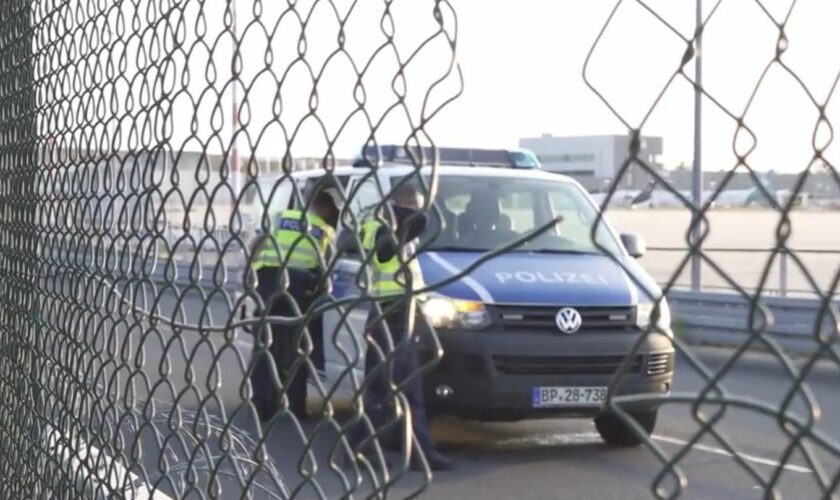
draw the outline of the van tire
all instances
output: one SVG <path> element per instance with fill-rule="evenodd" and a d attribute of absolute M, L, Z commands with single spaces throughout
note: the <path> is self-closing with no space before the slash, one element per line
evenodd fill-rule
<path fill-rule="evenodd" d="M 605 443 L 611 446 L 622 447 L 627 447 L 638 446 L 644 442 L 643 437 L 639 436 L 632 427 L 624 423 L 621 417 L 613 413 L 604 413 L 597 416 L 594 420 L 596 428 Z M 628 417 L 636 421 L 643 430 L 647 438 L 653 433 L 657 418 L 657 410 L 648 410 L 650 411 L 629 412 Z"/>

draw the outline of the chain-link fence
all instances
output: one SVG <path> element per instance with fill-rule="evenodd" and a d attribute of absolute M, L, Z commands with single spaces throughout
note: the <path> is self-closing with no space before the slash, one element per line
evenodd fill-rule
<path fill-rule="evenodd" d="M 810 215 L 793 213 L 810 177 L 827 174 L 835 183 L 840 179 L 827 151 L 834 138 L 828 112 L 840 75 L 834 62 L 827 64 L 833 78 L 821 94 L 803 79 L 785 57 L 791 43 L 788 37 L 790 18 L 802 5 L 757 1 L 739 7 L 750 16 L 737 17 L 738 22 L 763 35 L 770 31 L 775 38 L 755 37 L 771 43 L 766 62 L 745 86 L 749 89 L 746 100 L 721 99 L 725 89 L 710 90 L 702 81 L 703 34 L 725 22 L 733 3 L 720 1 L 679 5 L 680 16 L 675 16 L 675 7 L 640 1 L 616 2 L 588 55 L 582 75 L 588 86 L 634 138 L 627 157 L 604 202 L 604 207 L 625 176 L 642 171 L 691 212 L 688 227 L 682 227 L 686 245 L 679 258 L 670 259 L 669 279 L 661 281 L 666 294 L 684 284 L 689 271 L 692 288 L 699 289 L 700 276 L 735 294 L 701 310 L 704 318 L 729 317 L 743 332 L 723 365 L 711 367 L 695 356 L 690 348 L 677 342 L 687 364 L 704 378 L 703 386 L 696 392 L 670 395 L 668 403 L 688 405 L 698 428 L 676 453 L 666 453 L 661 442 L 650 441 L 651 450 L 662 460 L 663 468 L 652 484 L 655 495 L 672 498 L 691 491 L 682 463 L 693 446 L 708 437 L 743 469 L 766 498 L 780 496 L 779 483 L 794 454 L 807 463 L 816 489 L 808 493 L 800 490 L 799 495 L 836 496 L 840 475 L 834 462 L 839 452 L 837 437 L 820 425 L 822 403 L 809 386 L 820 359 L 827 359 L 832 368 L 838 363 L 838 323 L 836 293 L 840 271 L 835 260 L 806 263 L 808 249 L 797 250 L 790 242 L 797 217 L 801 234 Z M 644 97 L 632 111 L 615 97 L 615 84 L 592 78 L 599 51 L 616 50 L 604 40 L 632 9 L 647 28 L 685 48 L 681 58 L 670 66 L 657 60 L 657 68 L 666 68 L 660 85 L 644 88 Z M 799 174 L 790 192 L 781 196 L 762 181 L 759 164 L 753 157 L 761 138 L 761 120 L 752 112 L 759 97 L 777 102 L 803 96 L 814 111 L 811 137 L 806 147 L 812 153 L 806 164 L 798 168 Z M 704 242 L 713 228 L 711 211 L 738 174 L 748 174 L 761 201 L 771 211 L 774 222 L 773 247 L 767 251 L 749 250 L 751 263 L 729 268 L 724 262 L 727 254 L 704 249 Z M 639 155 L 641 134 L 654 113 L 663 107 L 663 99 L 676 87 L 687 82 L 695 90 L 694 121 L 694 160 L 696 172 L 690 194 L 680 190 L 656 168 Z M 770 473 L 743 459 L 731 435 L 722 430 L 728 414 L 747 409 L 756 423 L 765 415 L 775 419 L 785 439 Z M 781 398 L 732 391 L 725 381 L 753 347 L 768 351 L 778 364 L 785 387 Z M 800 359 L 773 333 L 783 311 L 770 302 L 777 291 L 785 291 L 788 268 L 799 274 L 802 291 L 814 297 L 812 308 L 792 330 L 809 345 Z M 702 109 L 732 129 L 731 143 L 732 163 L 712 191 L 703 192 L 701 162 Z M 794 90 L 761 93 L 774 71 L 793 84 Z M 757 281 L 739 271 L 755 267 L 758 262 L 761 271 Z M 711 321 L 703 327 L 715 334 L 727 326 Z M 757 234 L 744 218 L 738 229 L 747 235 Z M 695 25 L 685 23 L 690 6 L 696 9 Z M 728 308 L 736 304 L 745 305 L 744 317 Z M 790 136 L 790 148 L 802 147 Z M 743 77 L 745 73 L 737 72 L 731 78 Z M 778 370 L 768 369 L 765 377 Z"/>
<path fill-rule="evenodd" d="M 552 233 L 564 217 L 528 215 L 529 193 L 498 194 L 509 214 L 505 236 L 456 266 L 439 255 L 454 233 L 479 226 L 463 214 L 481 214 L 482 207 L 457 193 L 458 182 L 481 189 L 481 177 L 444 178 L 432 125 L 465 88 L 456 59 L 457 17 L 450 2 L 163 0 L 6 0 L 0 8 L 0 383 L 1 498 L 270 498 L 409 497 L 427 492 L 443 459 L 432 455 L 420 391 L 442 400 L 463 394 L 435 378 L 436 370 L 453 370 L 438 331 L 449 313 L 464 322 L 520 322 L 544 329 L 542 312 L 487 298 L 475 271 Z M 791 457 L 804 457 L 820 492 L 827 497 L 838 488 L 840 472 L 821 466 L 840 456 L 837 440 L 819 427 L 819 400 L 808 390 L 808 377 L 821 358 L 840 364 L 837 345 L 836 271 L 830 287 L 812 286 L 819 299 L 809 336 L 816 348 L 796 362 L 767 331 L 774 321 L 761 293 L 731 279 L 702 248 L 712 201 L 727 187 L 726 177 L 709 200 L 697 206 L 638 156 L 640 134 L 658 99 L 640 122 L 630 122 L 591 84 L 634 139 L 611 193 L 632 169 L 645 171 L 692 210 L 689 248 L 664 285 L 665 295 L 694 257 L 716 272 L 749 303 L 748 334 L 722 367 L 711 369 L 680 340 L 665 339 L 657 320 L 636 326 L 637 310 L 583 311 L 584 316 L 634 331 L 618 359 L 587 358 L 590 368 L 612 376 L 606 401 L 616 442 L 641 439 L 662 465 L 652 479 L 655 495 L 676 497 L 690 487 L 680 463 L 696 443 L 710 439 L 770 497 Z M 775 417 L 788 442 L 769 474 L 739 452 L 717 424 L 735 409 Z M 748 349 L 757 344 L 775 356 L 792 382 L 779 405 L 728 393 L 722 380 Z M 587 248 L 609 259 L 652 316 L 663 316 L 662 294 L 640 276 L 623 249 L 609 244 L 600 214 L 585 227 Z M 698 429 L 675 451 L 646 436 L 653 424 L 627 408 L 645 404 L 688 405 Z M 565 357 L 527 359 L 499 351 L 493 369 L 521 377 L 548 366 L 561 376 Z M 820 99 L 784 64 L 785 20 L 772 19 L 779 29 L 777 52 L 767 67 L 782 66 L 803 88 L 818 111 L 817 131 L 830 126 L 824 112 L 835 88 Z M 776 243 L 762 280 L 780 254 L 808 272 L 787 244 L 792 203 L 771 205 L 780 216 Z M 716 13 L 716 4 L 691 36 L 672 29 L 687 49 L 660 96 L 677 80 L 687 79 L 697 37 Z M 644 370 L 646 376 L 668 375 L 665 392 L 622 395 L 615 389 Z M 668 392 L 676 348 L 683 368 L 701 374 L 703 386 L 692 392 Z M 737 123 L 737 133 L 753 136 L 745 111 L 728 110 L 698 84 L 701 95 Z M 555 283 L 596 285 L 608 279 L 579 270 L 551 276 Z M 483 301 L 448 302 L 435 293 L 449 286 L 467 286 Z M 404 255 L 402 245 L 419 213 L 426 217 L 418 247 Z M 545 279 L 538 273 L 519 276 L 513 271 L 494 274 L 507 287 Z M 828 143 L 814 142 L 814 157 L 840 182 L 837 171 L 823 154 Z M 747 151 L 738 150 L 733 172 L 746 169 L 756 180 Z M 331 250 L 315 251 L 330 225 L 337 235 Z M 404 213 L 405 186 L 412 186 L 419 209 Z M 307 249 L 316 255 L 305 273 L 293 261 Z M 482 370 L 482 361 L 463 357 L 457 370 Z M 318 193 L 327 193 L 336 210 L 322 213 Z M 300 233 L 281 249 L 281 228 Z M 425 269 L 430 259 L 445 272 L 433 276 Z M 807 402 L 805 415 L 793 411 L 793 400 Z M 592 52 L 624 3 L 619 1 Z M 382 148 L 383 136 L 407 148 Z M 657 341 L 664 359 L 644 350 Z M 396 295 L 382 295 L 385 285 L 396 285 Z M 808 166 L 790 201 L 811 174 Z M 470 157 L 469 165 L 498 161 Z M 640 1 L 665 26 L 669 22 Z"/>
<path fill-rule="evenodd" d="M 3 498 L 273 498 L 383 494 L 404 475 L 409 463 L 388 473 L 350 461 L 346 430 L 364 415 L 360 401 L 363 336 L 342 336 L 347 311 L 363 299 L 328 300 L 281 314 L 272 302 L 302 298 L 285 290 L 289 283 L 276 276 L 274 299 L 256 287 L 254 238 L 270 230 L 277 207 L 309 207 L 304 182 L 291 179 L 291 172 L 314 163 L 329 172 L 321 181 L 332 183 L 339 206 L 349 206 L 353 196 L 335 169 L 349 144 L 373 143 L 384 129 L 406 141 L 429 143 L 424 127 L 460 88 L 454 61 L 456 20 L 448 1 L 398 8 L 391 2 L 80 1 L 10 2 L 3 5 L 3 362 Z M 313 313 L 330 317 L 324 339 L 343 367 L 311 382 L 322 403 L 312 410 L 318 425 L 306 427 L 289 409 L 288 383 L 296 372 L 323 373 L 302 357 L 291 366 L 266 362 L 283 339 L 272 339 L 271 324 L 301 331 Z M 345 209 L 339 228 L 358 235 L 362 222 Z M 259 414 L 251 400 L 277 406 L 277 415 Z M 425 489 L 429 476 L 402 491 L 406 494 Z M 334 262 L 323 262 L 322 282 L 332 277 Z M 344 402 L 344 414 L 338 419 L 332 400 Z M 311 340 L 299 349 L 312 351 Z"/>

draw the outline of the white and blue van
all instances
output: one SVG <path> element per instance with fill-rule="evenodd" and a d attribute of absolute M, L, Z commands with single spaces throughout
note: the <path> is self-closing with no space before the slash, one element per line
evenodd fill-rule
<path fill-rule="evenodd" d="M 440 156 L 434 201 L 425 235 L 420 239 L 418 257 L 426 284 L 439 284 L 420 307 L 424 314 L 417 331 L 430 365 L 423 380 L 429 412 L 483 420 L 512 420 L 558 416 L 594 418 L 599 431 L 608 444 L 627 445 L 639 443 L 638 435 L 605 407 L 610 388 L 617 395 L 640 395 L 625 409 L 648 434 L 654 430 L 658 400 L 670 391 L 675 365 L 669 309 L 660 288 L 635 260 L 644 253 L 644 244 L 638 236 L 614 233 L 587 192 L 572 178 L 541 170 L 538 161 L 529 153 L 494 155 L 487 152 L 448 150 L 448 157 Z M 343 305 L 326 312 L 327 386 L 337 384 L 354 391 L 361 385 L 367 305 L 359 299 L 365 271 L 358 250 L 345 248 L 332 271 L 333 296 Z M 417 169 L 394 149 L 381 148 L 381 162 L 360 161 L 357 167 L 336 167 L 331 174 L 351 200 L 344 209 L 360 221 L 406 176 L 416 176 Z M 291 182 L 296 182 L 301 190 L 319 182 L 325 170 L 298 171 L 282 181 L 263 180 L 262 192 L 273 193 L 270 210 L 290 207 L 293 201 Z M 536 232 L 540 233 L 522 244 L 489 258 L 491 253 Z M 430 180 L 432 166 L 423 166 L 418 173 Z"/>

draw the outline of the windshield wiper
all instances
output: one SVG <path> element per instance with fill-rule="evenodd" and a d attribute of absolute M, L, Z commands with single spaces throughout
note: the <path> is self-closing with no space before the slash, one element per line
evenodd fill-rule
<path fill-rule="evenodd" d="M 491 249 L 472 247 L 450 245 L 448 246 L 432 246 L 422 249 L 425 251 L 438 251 L 471 252 L 487 252 L 491 250 Z"/>
<path fill-rule="evenodd" d="M 521 249 L 513 250 L 513 252 L 522 253 L 556 254 L 579 255 L 601 255 L 601 253 L 596 251 L 589 251 L 570 249 L 554 249 L 550 248 L 530 249 Z"/>

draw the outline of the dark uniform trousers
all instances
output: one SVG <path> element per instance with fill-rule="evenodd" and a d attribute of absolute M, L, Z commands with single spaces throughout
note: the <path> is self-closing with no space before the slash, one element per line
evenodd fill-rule
<path fill-rule="evenodd" d="M 325 366 L 322 316 L 315 316 L 306 324 L 302 321 L 287 325 L 271 323 L 272 342 L 266 351 L 262 351 L 256 360 L 254 369 L 250 377 L 253 391 L 252 400 L 262 421 L 272 418 L 279 407 L 281 393 L 272 381 L 271 363 L 275 364 L 284 391 L 288 397 L 290 410 L 298 417 L 305 416 L 308 370 L 305 363 L 299 363 L 294 372 L 290 373 L 295 362 L 304 348 L 304 326 L 308 329 L 312 344 L 311 360 L 317 370 L 323 371 Z M 279 269 L 270 267 L 257 270 L 257 291 L 263 301 L 269 308 L 268 315 L 291 317 L 297 316 L 288 298 L 278 295 L 278 289 L 281 277 Z M 302 316 L 309 309 L 320 294 L 319 287 L 322 283 L 321 275 L 314 271 L 288 269 L 289 279 L 288 293 L 294 298 Z M 260 325 L 259 334 L 265 334 L 264 325 Z M 263 346 L 269 340 L 263 337 Z"/>
<path fill-rule="evenodd" d="M 398 441 L 400 424 L 389 428 L 389 432 L 381 433 L 384 428 L 396 422 L 396 414 L 397 394 L 392 395 L 389 381 L 393 383 L 408 402 L 412 419 L 411 426 L 419 447 L 427 454 L 434 448 L 423 398 L 422 381 L 418 373 L 420 366 L 418 345 L 414 341 L 406 342 L 407 310 L 403 304 L 383 303 L 380 308 L 386 313 L 385 320 L 393 340 L 394 350 L 389 353 L 386 333 L 382 320 L 374 324 L 377 313 L 372 307 L 367 323 L 370 327 L 373 340 L 384 353 L 384 360 L 374 347 L 369 345 L 366 352 L 365 367 L 366 380 L 369 384 L 364 396 L 365 411 L 376 431 L 380 432 L 381 444 L 387 447 L 393 447 Z M 360 423 L 351 435 L 352 445 L 356 446 L 369 435 L 366 428 Z"/>

